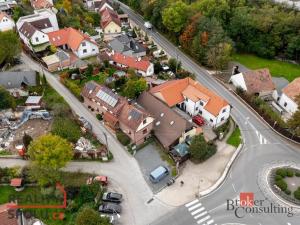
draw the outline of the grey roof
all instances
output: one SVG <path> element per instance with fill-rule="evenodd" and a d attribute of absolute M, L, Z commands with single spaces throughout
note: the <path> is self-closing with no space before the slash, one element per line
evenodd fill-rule
<path fill-rule="evenodd" d="M 56 56 L 61 60 L 59 61 L 63 61 L 66 60 L 70 58 L 69 54 L 68 54 L 65 52 L 61 50 L 60 50 L 56 52 Z"/>
<path fill-rule="evenodd" d="M 192 129 L 193 125 L 170 108 L 165 104 L 152 95 L 148 92 L 143 92 L 139 97 L 137 101 L 140 105 L 152 115 L 155 119 L 153 129 L 156 137 L 165 148 L 169 147 L 177 141 L 182 135 L 185 131 Z"/>
<path fill-rule="evenodd" d="M 35 86 L 37 85 L 36 80 L 36 72 L 34 71 L 23 71 L 19 72 L 0 72 L 0 85 L 8 89 L 16 88 L 20 88 L 22 84 L 25 84 L 29 86 Z"/>
<path fill-rule="evenodd" d="M 85 85 L 85 89 L 89 92 L 90 91 L 94 91 L 96 87 L 97 87 L 95 83 L 91 81 L 87 82 Z"/>
<path fill-rule="evenodd" d="M 34 26 L 36 28 L 40 30 L 45 29 L 51 27 L 52 27 L 52 25 L 49 19 L 50 18 L 44 18 L 42 19 L 30 22 L 30 24 Z"/>
<path fill-rule="evenodd" d="M 137 42 L 132 38 L 127 35 L 123 34 L 123 35 L 118 36 L 111 41 L 110 40 L 109 45 L 114 51 L 122 53 L 130 50 L 134 52 L 135 53 L 145 52 L 146 50 L 144 47 L 144 46 Z"/>
<path fill-rule="evenodd" d="M 28 22 L 24 22 L 20 29 L 18 30 L 27 38 L 31 38 L 33 35 L 37 30 L 37 28 L 36 28 Z"/>
<path fill-rule="evenodd" d="M 275 85 L 275 87 L 279 95 L 282 93 L 282 89 L 288 85 L 289 83 L 290 82 L 286 79 L 282 77 L 272 77 L 272 80 Z"/>

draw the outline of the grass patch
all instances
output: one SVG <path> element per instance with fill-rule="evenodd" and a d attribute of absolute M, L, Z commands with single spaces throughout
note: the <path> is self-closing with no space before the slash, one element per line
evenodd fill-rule
<path fill-rule="evenodd" d="M 241 133 L 239 127 L 236 127 L 232 134 L 230 136 L 227 141 L 227 144 L 237 147 L 240 145 L 241 141 Z"/>
<path fill-rule="evenodd" d="M 250 69 L 269 68 L 270 72 L 271 72 L 272 76 L 277 77 L 281 77 L 281 76 L 285 78 L 290 82 L 296 78 L 299 77 L 300 71 L 300 66 L 298 65 L 273 59 L 266 59 L 258 57 L 253 55 L 247 54 L 234 54 L 232 57 L 233 60 L 239 62 L 244 65 Z"/>

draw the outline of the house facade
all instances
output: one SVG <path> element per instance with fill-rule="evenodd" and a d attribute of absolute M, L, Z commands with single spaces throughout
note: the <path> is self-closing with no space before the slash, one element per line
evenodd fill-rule
<path fill-rule="evenodd" d="M 81 94 L 84 100 L 84 104 L 94 113 L 103 115 L 104 122 L 108 127 L 114 131 L 120 129 L 130 138 L 132 142 L 138 145 L 142 143 L 151 136 L 151 132 L 153 128 L 153 123 L 154 119 L 142 108 L 138 105 L 134 104 L 130 104 L 126 99 L 116 94 L 108 88 L 93 81 L 89 81 L 91 82 L 86 83 L 83 89 Z"/>
<path fill-rule="evenodd" d="M 71 28 L 66 28 L 53 32 L 48 33 L 49 38 L 49 42 L 53 45 L 60 48 L 64 50 L 70 50 L 79 58 L 84 58 L 97 55 L 99 53 L 99 49 L 97 43 L 86 34 L 82 33 L 82 32 L 70 27 Z"/>
<path fill-rule="evenodd" d="M 238 87 L 242 89 L 249 94 L 251 94 L 259 96 L 263 98 L 272 97 L 272 96 L 276 90 L 275 86 L 273 82 L 272 77 L 268 69 L 264 69 L 252 70 L 236 74 L 231 76 L 230 81 L 235 87 Z"/>
<path fill-rule="evenodd" d="M 103 31 L 104 39 L 104 40 L 108 41 L 121 34 L 121 22 L 119 18 L 117 13 L 110 9 L 111 8 L 106 7 L 106 8 L 101 11 L 100 10 L 101 20 L 101 27 Z"/>
<path fill-rule="evenodd" d="M 164 102 L 170 107 L 177 107 L 184 111 L 191 116 L 200 115 L 207 121 L 210 126 L 216 127 L 221 125 L 226 122 L 230 115 L 231 106 L 222 98 L 202 85 L 198 82 L 193 80 L 190 78 L 184 78 L 186 79 L 168 81 L 151 89 L 150 88 L 150 92 L 157 98 Z"/>
<path fill-rule="evenodd" d="M 284 88 L 282 90 L 282 95 L 281 95 L 279 100 L 278 103 L 283 109 L 291 115 L 295 113 L 298 109 L 299 106 L 297 102 L 297 99 L 300 95 L 300 78 L 296 78 L 289 84 Z"/>
<path fill-rule="evenodd" d="M 108 56 L 110 56 L 110 60 L 109 63 L 118 67 L 123 68 L 125 69 L 130 68 L 134 69 L 137 73 L 144 77 L 151 76 L 154 74 L 154 66 L 150 61 L 141 59 L 142 58 L 137 58 L 129 56 L 124 55 L 119 53 L 111 52 L 113 53 Z"/>
<path fill-rule="evenodd" d="M 9 16 L 4 12 L 0 12 L 0 32 L 8 31 L 9 30 L 13 30 L 15 28 L 15 24 L 12 18 Z"/>
<path fill-rule="evenodd" d="M 47 34 L 39 30 L 28 22 L 26 22 L 20 27 L 19 31 L 19 35 L 22 40 L 31 51 L 35 52 L 39 52 L 45 50 L 49 45 L 49 39 Z"/>

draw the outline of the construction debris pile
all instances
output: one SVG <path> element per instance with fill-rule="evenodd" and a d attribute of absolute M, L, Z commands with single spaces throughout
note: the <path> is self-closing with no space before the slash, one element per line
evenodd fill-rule
<path fill-rule="evenodd" d="M 82 152 L 95 151 L 97 150 L 95 146 L 91 144 L 91 142 L 87 139 L 83 137 L 81 137 L 77 142 L 75 148 L 75 150 Z"/>

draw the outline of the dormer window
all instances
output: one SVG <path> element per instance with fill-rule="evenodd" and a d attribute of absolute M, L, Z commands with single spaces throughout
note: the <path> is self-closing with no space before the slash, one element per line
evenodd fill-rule
<path fill-rule="evenodd" d="M 201 101 L 200 100 L 200 105 L 203 106 L 205 104 Z"/>
<path fill-rule="evenodd" d="M 146 124 L 147 122 L 146 118 L 144 121 L 143 119 L 143 124 Z"/>
<path fill-rule="evenodd" d="M 171 121 L 170 123 L 171 127 L 174 123 L 174 121 Z"/>
<path fill-rule="evenodd" d="M 82 42 L 82 46 L 85 47 L 86 46 L 86 42 Z"/>
<path fill-rule="evenodd" d="M 164 115 L 164 113 L 161 113 L 160 116 L 163 117 Z"/>
<path fill-rule="evenodd" d="M 155 125 L 158 126 L 160 125 L 160 121 L 157 121 Z"/>

